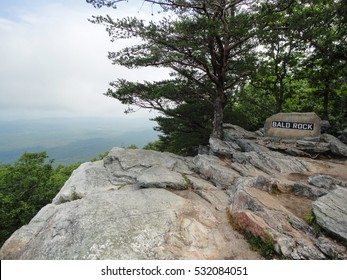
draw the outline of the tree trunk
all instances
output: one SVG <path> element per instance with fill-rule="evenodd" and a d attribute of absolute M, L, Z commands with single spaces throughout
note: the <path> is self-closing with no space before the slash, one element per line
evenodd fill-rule
<path fill-rule="evenodd" d="M 223 122 L 224 112 L 224 108 L 226 104 L 226 98 L 223 91 L 222 91 L 220 92 L 219 92 L 214 104 L 214 111 L 213 128 L 211 136 L 212 137 L 222 140 L 223 136 Z"/>
<path fill-rule="evenodd" d="M 341 111 L 342 121 L 341 119 L 342 128 L 346 128 L 347 126 L 347 98 L 346 96 L 342 96 L 341 101 Z M 347 85 L 347 75 L 344 79 L 344 85 Z"/>
<path fill-rule="evenodd" d="M 280 96 L 279 95 L 276 99 L 276 104 L 274 114 L 280 113 L 282 108 L 283 100 L 283 96 L 281 93 Z"/>
<path fill-rule="evenodd" d="M 324 99 L 323 102 L 323 117 L 325 120 L 329 120 L 329 95 L 330 85 L 328 81 L 325 81 L 325 88 L 323 94 Z"/>

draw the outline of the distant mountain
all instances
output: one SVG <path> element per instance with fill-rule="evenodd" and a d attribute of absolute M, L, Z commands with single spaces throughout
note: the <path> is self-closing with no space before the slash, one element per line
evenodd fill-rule
<path fill-rule="evenodd" d="M 142 147 L 149 142 L 157 140 L 159 134 L 152 129 L 154 123 L 142 120 L 104 119 L 45 119 L 47 120 L 27 121 L 0 121 L 0 162 L 5 163 L 13 163 L 19 156 L 25 152 L 33 152 L 46 151 L 50 158 L 54 159 L 56 164 L 70 164 L 79 161 L 87 161 L 109 150 L 115 146 L 126 147 L 133 144 L 139 147 Z"/>

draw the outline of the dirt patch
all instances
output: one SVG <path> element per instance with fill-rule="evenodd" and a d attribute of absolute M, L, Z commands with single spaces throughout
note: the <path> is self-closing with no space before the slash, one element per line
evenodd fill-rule
<path fill-rule="evenodd" d="M 336 178 L 343 180 L 347 180 L 347 160 L 332 159 L 316 160 L 309 159 L 305 159 L 305 161 L 309 163 L 310 167 L 310 175 L 315 175 L 320 174 L 325 175 L 329 175 Z"/>
<path fill-rule="evenodd" d="M 301 173 L 291 173 L 287 174 L 284 174 L 287 179 L 291 181 L 298 182 L 307 182 L 309 175 Z"/>
<path fill-rule="evenodd" d="M 288 194 L 282 193 L 280 194 L 276 194 L 272 195 L 279 201 L 279 203 L 296 216 L 300 218 L 305 220 L 305 216 L 312 210 L 312 200 L 303 197 L 299 197 L 292 194 Z"/>
<path fill-rule="evenodd" d="M 228 218 L 228 214 L 229 202 L 227 194 L 222 190 L 215 189 L 217 190 L 209 190 L 213 195 L 217 195 L 219 199 L 219 202 L 217 206 L 217 201 L 212 200 L 208 201 L 200 195 L 191 190 L 186 190 L 180 191 L 174 190 L 172 192 L 188 200 L 190 205 L 194 210 L 194 206 L 203 205 L 208 208 L 213 216 L 219 223 L 214 224 L 209 227 L 211 240 L 207 241 L 212 244 L 214 240 L 224 249 L 215 254 L 215 259 L 242 260 L 259 260 L 264 258 L 259 253 L 253 250 L 242 234 L 233 229 Z M 201 222 L 201 213 L 196 213 L 190 212 L 190 218 Z M 203 244 L 200 246 L 204 246 L 207 244 Z"/>

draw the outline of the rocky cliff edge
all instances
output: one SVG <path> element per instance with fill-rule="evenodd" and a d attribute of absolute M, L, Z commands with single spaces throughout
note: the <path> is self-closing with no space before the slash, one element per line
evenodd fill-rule
<path fill-rule="evenodd" d="M 337 159 L 327 157 L 327 145 L 323 145 L 325 158 L 307 156 L 307 150 L 300 154 L 300 146 L 295 148 L 296 156 L 283 153 L 283 145 L 276 149 L 274 143 L 256 134 L 230 124 L 225 130 L 225 141 L 211 138 L 209 149 L 193 158 L 185 158 L 173 154 L 137 149 L 113 148 L 103 160 L 84 163 L 75 171 L 51 203 L 40 210 L 30 223 L 17 230 L 4 244 L 0 252 L 0 259 L 262 259 L 260 255 L 252 249 L 240 232 L 246 232 L 265 240 L 270 240 L 278 254 L 285 258 L 294 259 L 347 259 L 346 241 L 347 237 L 347 172 L 346 157 L 342 154 Z M 335 138 L 329 144 L 336 156 L 336 144 L 342 152 L 347 146 Z M 310 217 L 315 222 L 309 224 L 306 217 Z"/>

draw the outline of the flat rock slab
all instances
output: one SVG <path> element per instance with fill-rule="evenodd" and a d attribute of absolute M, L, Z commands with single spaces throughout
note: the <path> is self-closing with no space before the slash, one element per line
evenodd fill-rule
<path fill-rule="evenodd" d="M 137 259 L 148 259 L 156 257 L 154 248 L 159 248 L 164 241 L 163 237 L 177 218 L 185 202 L 182 198 L 163 190 L 158 189 L 137 190 L 131 193 L 120 193 L 112 191 L 94 194 L 78 200 L 58 205 L 49 205 L 42 209 L 29 225 L 23 227 L 14 234 L 4 247 L 5 258 L 24 259 Z M 11 248 L 15 248 L 14 254 L 9 254 Z M 26 236 L 24 243 L 22 237 Z"/>
<path fill-rule="evenodd" d="M 315 215 L 317 223 L 323 228 L 334 235 L 338 236 L 342 239 L 347 240 L 347 189 L 340 187 L 338 187 L 325 195 L 316 200 L 313 204 L 313 211 Z"/>
<path fill-rule="evenodd" d="M 189 197 L 185 198 L 163 189 L 141 189 L 128 192 L 109 191 L 90 195 L 78 200 L 57 205 L 50 204 L 43 208 L 28 225 L 21 228 L 15 232 L 2 248 L 0 254 L 1 259 L 38 259 L 45 260 L 52 259 L 61 260 L 130 259 L 223 259 L 228 258 L 245 259 L 259 259 L 258 253 L 251 251 L 246 241 L 240 236 L 232 231 L 230 224 L 219 221 L 225 213 L 212 209 L 196 194 L 191 191 Z"/>
<path fill-rule="evenodd" d="M 76 169 L 52 203 L 46 206 L 26 225 L 17 230 L 5 243 L 0 251 L 0 259 L 53 259 L 58 260 L 133 259 L 260 259 L 260 255 L 252 250 L 242 235 L 233 230 L 227 218 L 228 197 L 224 191 L 220 190 L 191 170 L 190 160 L 172 154 L 141 150 L 130 150 L 114 148 L 104 160 L 85 164 Z"/>

